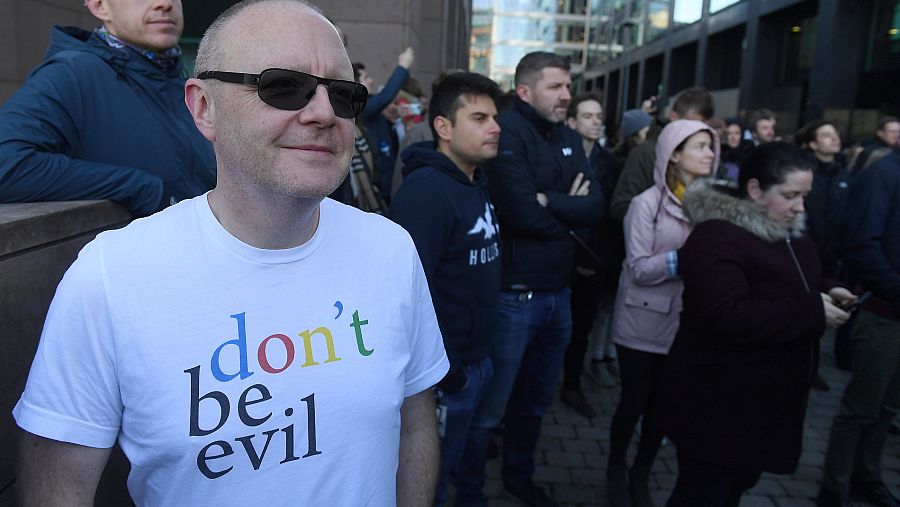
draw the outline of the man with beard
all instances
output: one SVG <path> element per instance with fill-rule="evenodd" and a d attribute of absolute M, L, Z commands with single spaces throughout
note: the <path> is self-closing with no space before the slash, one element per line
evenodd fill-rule
<path fill-rule="evenodd" d="M 502 287 L 494 347 L 491 358 L 495 373 L 476 411 L 456 483 L 458 505 L 483 505 L 484 469 L 492 433 L 505 419 L 503 482 L 508 493 L 529 505 L 556 505 L 533 481 L 534 459 L 542 418 L 555 399 L 564 354 L 571 335 L 570 282 L 576 247 L 571 235 L 574 227 L 595 225 L 602 216 L 602 196 L 593 172 L 589 170 L 578 134 L 562 125 L 571 96 L 569 90 L 571 83 L 569 62 L 561 56 L 545 52 L 534 52 L 523 57 L 516 68 L 514 105 L 499 116 L 501 131 L 498 158 L 486 165 L 490 190 L 504 231 L 501 240 L 502 262 Z"/>

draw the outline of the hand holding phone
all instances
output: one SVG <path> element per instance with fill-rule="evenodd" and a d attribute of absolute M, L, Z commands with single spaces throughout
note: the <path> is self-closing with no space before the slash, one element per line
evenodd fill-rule
<path fill-rule="evenodd" d="M 857 311 L 864 302 L 869 299 L 872 295 L 871 291 L 866 291 L 858 296 L 855 302 L 843 308 L 846 310 L 844 311 L 853 312 Z"/>

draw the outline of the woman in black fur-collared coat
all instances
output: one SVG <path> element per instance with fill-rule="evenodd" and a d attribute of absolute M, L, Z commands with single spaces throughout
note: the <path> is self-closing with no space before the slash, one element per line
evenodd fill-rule
<path fill-rule="evenodd" d="M 684 200 L 684 209 L 695 228 L 679 253 L 679 264 L 685 287 L 680 328 L 666 362 L 661 399 L 664 429 L 678 449 L 679 477 L 667 506 L 737 506 L 743 491 L 753 486 L 762 472 L 791 473 L 796 467 L 800 456 L 801 436 L 810 385 L 816 370 L 820 338 L 826 325 L 834 327 L 850 316 L 838 306 L 852 304 L 856 298 L 847 290 L 823 279 L 813 240 L 803 234 L 803 202 L 812 185 L 812 162 L 795 147 L 784 143 L 771 143 L 760 147 L 745 161 L 739 180 L 739 189 L 730 195 L 706 181 L 690 189 Z"/>

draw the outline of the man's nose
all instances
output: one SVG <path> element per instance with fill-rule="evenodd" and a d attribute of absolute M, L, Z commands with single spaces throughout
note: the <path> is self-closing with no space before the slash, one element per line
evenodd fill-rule
<path fill-rule="evenodd" d="M 302 123 L 318 123 L 324 126 L 334 123 L 336 116 L 328 94 L 327 86 L 319 84 L 316 89 L 308 104 L 298 111 L 298 117 Z"/>

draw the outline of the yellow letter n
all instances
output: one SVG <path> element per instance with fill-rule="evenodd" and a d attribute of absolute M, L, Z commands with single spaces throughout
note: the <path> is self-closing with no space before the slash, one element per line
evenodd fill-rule
<path fill-rule="evenodd" d="M 319 327 L 311 331 L 307 330 L 298 334 L 303 338 L 305 357 L 305 361 L 300 367 L 314 366 L 320 364 L 314 358 L 312 346 L 311 337 L 316 334 L 320 334 L 324 336 L 328 352 L 328 358 L 325 363 L 335 362 L 342 359 L 337 357 L 335 352 L 332 335 L 328 329 L 324 327 Z"/>

